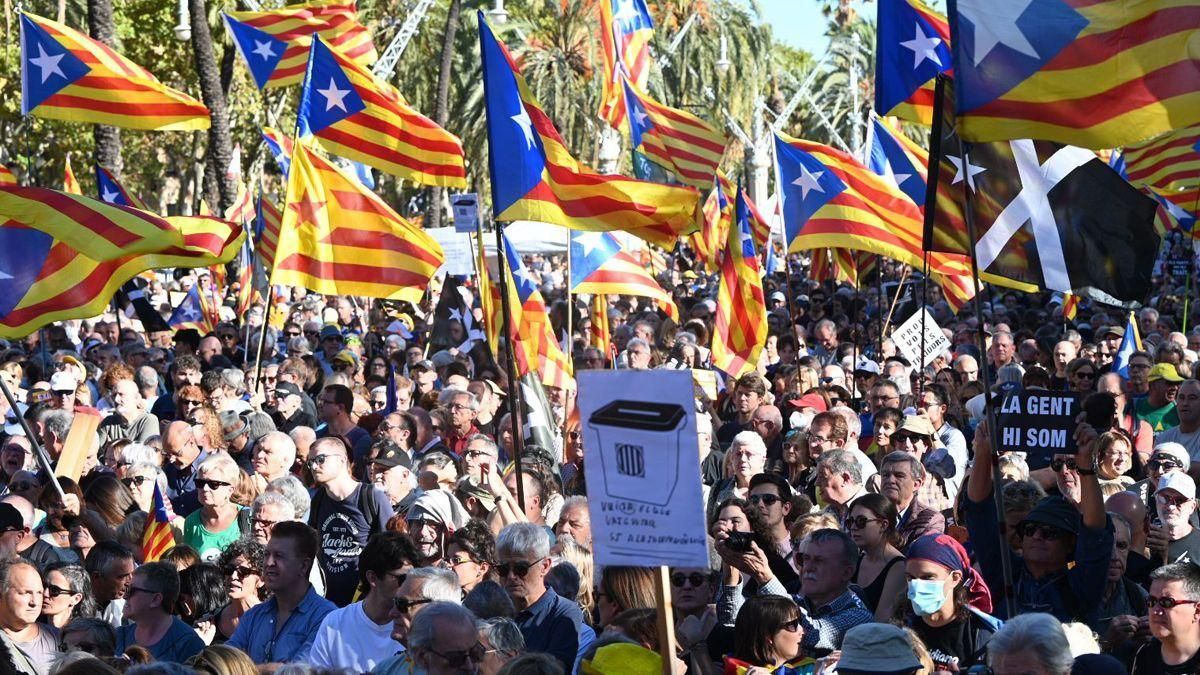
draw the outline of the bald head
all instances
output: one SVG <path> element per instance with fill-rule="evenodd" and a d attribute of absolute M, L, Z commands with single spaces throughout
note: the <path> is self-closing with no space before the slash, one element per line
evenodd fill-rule
<path fill-rule="evenodd" d="M 1131 545 L 1138 551 L 1145 540 L 1146 535 L 1144 526 L 1147 516 L 1147 509 L 1145 504 L 1138 494 L 1130 491 L 1123 491 L 1112 495 L 1105 501 L 1105 509 L 1110 512 L 1122 514 L 1133 526 L 1133 531 L 1131 535 Z"/>
<path fill-rule="evenodd" d="M 178 469 L 182 469 L 191 465 L 197 458 L 201 452 L 191 425 L 182 421 L 174 421 L 168 424 L 163 434 L 163 452 L 164 460 Z"/>
<path fill-rule="evenodd" d="M 35 515 L 34 506 L 29 500 L 22 496 L 13 494 L 9 494 L 0 499 L 0 503 L 5 503 L 9 504 L 15 508 L 21 513 L 23 524 L 25 528 L 32 528 Z"/>

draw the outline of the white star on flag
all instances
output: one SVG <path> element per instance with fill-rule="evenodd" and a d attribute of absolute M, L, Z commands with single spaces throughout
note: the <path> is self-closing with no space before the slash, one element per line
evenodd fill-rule
<path fill-rule="evenodd" d="M 42 44 L 38 45 L 39 56 L 36 58 L 31 58 L 29 61 L 41 69 L 41 82 L 45 83 L 51 75 L 57 74 L 65 79 L 66 75 L 61 68 L 60 61 L 65 57 L 65 53 L 54 55 L 47 54 Z"/>
<path fill-rule="evenodd" d="M 640 109 L 638 109 L 634 112 L 633 116 L 636 121 L 637 125 L 640 127 L 645 125 L 645 120 L 649 117 L 646 113 Z"/>
<path fill-rule="evenodd" d="M 825 192 L 819 181 L 820 177 L 824 174 L 824 171 L 810 172 L 806 166 L 801 165 L 802 175 L 793 181 L 793 185 L 801 186 L 802 192 L 802 201 L 806 200 L 810 191 Z"/>
<path fill-rule="evenodd" d="M 262 41 L 262 42 L 255 40 L 255 47 L 251 52 L 258 55 L 265 61 L 275 56 L 269 41 Z"/>
<path fill-rule="evenodd" d="M 619 0 L 617 12 L 614 15 L 614 20 L 619 21 L 627 21 L 637 19 L 639 14 L 634 5 L 633 0 Z"/>
<path fill-rule="evenodd" d="M 972 192 L 976 192 L 976 187 L 974 179 L 975 176 L 986 171 L 986 168 L 976 165 L 971 164 L 968 155 L 964 152 L 963 157 L 948 156 L 947 159 L 955 166 L 956 172 L 951 184 L 956 184 L 964 180 L 964 174 L 967 181 L 968 185 Z"/>
<path fill-rule="evenodd" d="M 523 103 L 519 102 L 520 110 L 516 115 L 509 116 L 521 129 L 525 138 L 528 150 L 534 148 L 534 142 L 532 126 L 532 122 L 528 115 Z"/>
<path fill-rule="evenodd" d="M 974 31 L 974 45 L 973 62 L 976 67 L 999 45 L 1004 45 L 1018 52 L 1037 59 L 1041 57 L 1017 24 L 1018 20 L 1028 7 L 1032 4 L 1033 0 L 1006 0 L 999 2 L 992 0 L 961 0 L 957 6 L 958 12 L 972 24 Z"/>
<path fill-rule="evenodd" d="M 330 77 L 330 82 L 328 88 L 324 89 L 317 89 L 317 92 L 326 98 L 326 106 L 325 111 L 327 112 L 336 107 L 340 109 L 344 112 L 348 112 L 344 99 L 350 92 L 350 90 L 339 90 L 334 80 Z"/>
<path fill-rule="evenodd" d="M 914 23 L 915 35 L 912 40 L 905 41 L 900 44 L 914 53 L 914 70 L 920 66 L 926 58 L 939 66 L 943 65 L 937 52 L 937 48 L 942 42 L 938 36 L 926 36 L 923 32 L 919 23 Z"/>
<path fill-rule="evenodd" d="M 112 191 L 107 187 L 102 190 L 102 200 L 106 202 L 111 204 L 115 204 L 118 197 L 120 196 L 118 192 Z"/>
<path fill-rule="evenodd" d="M 604 247 L 604 235 L 599 232 L 584 232 L 576 235 L 575 239 L 583 249 L 584 258 L 590 256 L 596 249 Z"/>

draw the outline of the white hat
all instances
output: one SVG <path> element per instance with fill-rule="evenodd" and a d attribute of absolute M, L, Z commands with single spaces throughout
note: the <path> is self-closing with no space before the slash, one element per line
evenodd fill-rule
<path fill-rule="evenodd" d="M 1194 480 L 1187 474 L 1181 471 L 1174 471 L 1165 475 L 1160 478 L 1157 491 L 1161 492 L 1168 489 L 1174 490 L 1178 492 L 1187 499 L 1195 499 L 1196 495 L 1196 488 Z"/>
<path fill-rule="evenodd" d="M 1186 472 L 1191 462 L 1189 453 L 1184 446 L 1176 442 L 1164 442 L 1154 447 L 1151 457 L 1152 459 L 1157 455 L 1164 455 L 1177 461 Z"/>
<path fill-rule="evenodd" d="M 25 436 L 24 429 L 17 418 L 17 414 L 24 415 L 28 408 L 25 404 L 18 402 L 18 408 L 16 414 L 10 409 L 5 417 L 3 430 L 6 435 L 10 436 Z"/>
<path fill-rule="evenodd" d="M 870 359 L 864 358 L 859 359 L 852 370 L 856 373 L 861 372 L 866 372 L 877 375 L 881 375 L 881 369 L 878 363 Z"/>
<path fill-rule="evenodd" d="M 77 390 L 79 382 L 73 373 L 64 370 L 55 372 L 50 379 L 50 387 L 51 391 L 68 391 L 73 393 Z"/>

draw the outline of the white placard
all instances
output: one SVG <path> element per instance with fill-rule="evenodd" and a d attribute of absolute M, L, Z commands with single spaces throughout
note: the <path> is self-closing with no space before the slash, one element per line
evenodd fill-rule
<path fill-rule="evenodd" d="M 596 565 L 602 565 L 708 567 L 708 562 L 692 375 L 690 371 L 612 371 L 588 370 L 579 372 L 579 402 L 587 467 L 586 477 Z"/>
<path fill-rule="evenodd" d="M 474 233 L 478 223 L 478 195 L 474 193 L 465 193 L 450 195 L 455 231 L 462 233 Z"/>
<path fill-rule="evenodd" d="M 895 328 L 891 336 L 896 347 L 910 362 L 915 364 L 919 363 L 921 368 L 930 364 L 935 357 L 949 350 L 951 346 L 941 329 L 927 309 L 923 308 L 920 312 L 916 312 L 907 320 Z M 922 338 L 921 334 L 922 316 L 925 316 L 925 352 L 924 359 L 919 359 L 921 348 Z"/>
<path fill-rule="evenodd" d="M 473 250 L 470 235 L 456 233 L 451 236 L 442 238 L 440 242 L 445 256 L 444 266 L 449 274 L 457 276 L 468 276 L 474 274 Z"/>

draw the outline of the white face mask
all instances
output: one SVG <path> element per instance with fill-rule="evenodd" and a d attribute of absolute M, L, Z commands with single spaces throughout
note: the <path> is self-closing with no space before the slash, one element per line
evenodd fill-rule
<path fill-rule="evenodd" d="M 801 411 L 792 412 L 789 418 L 789 422 L 792 430 L 807 430 L 816 414 L 810 412 L 806 413 Z"/>

